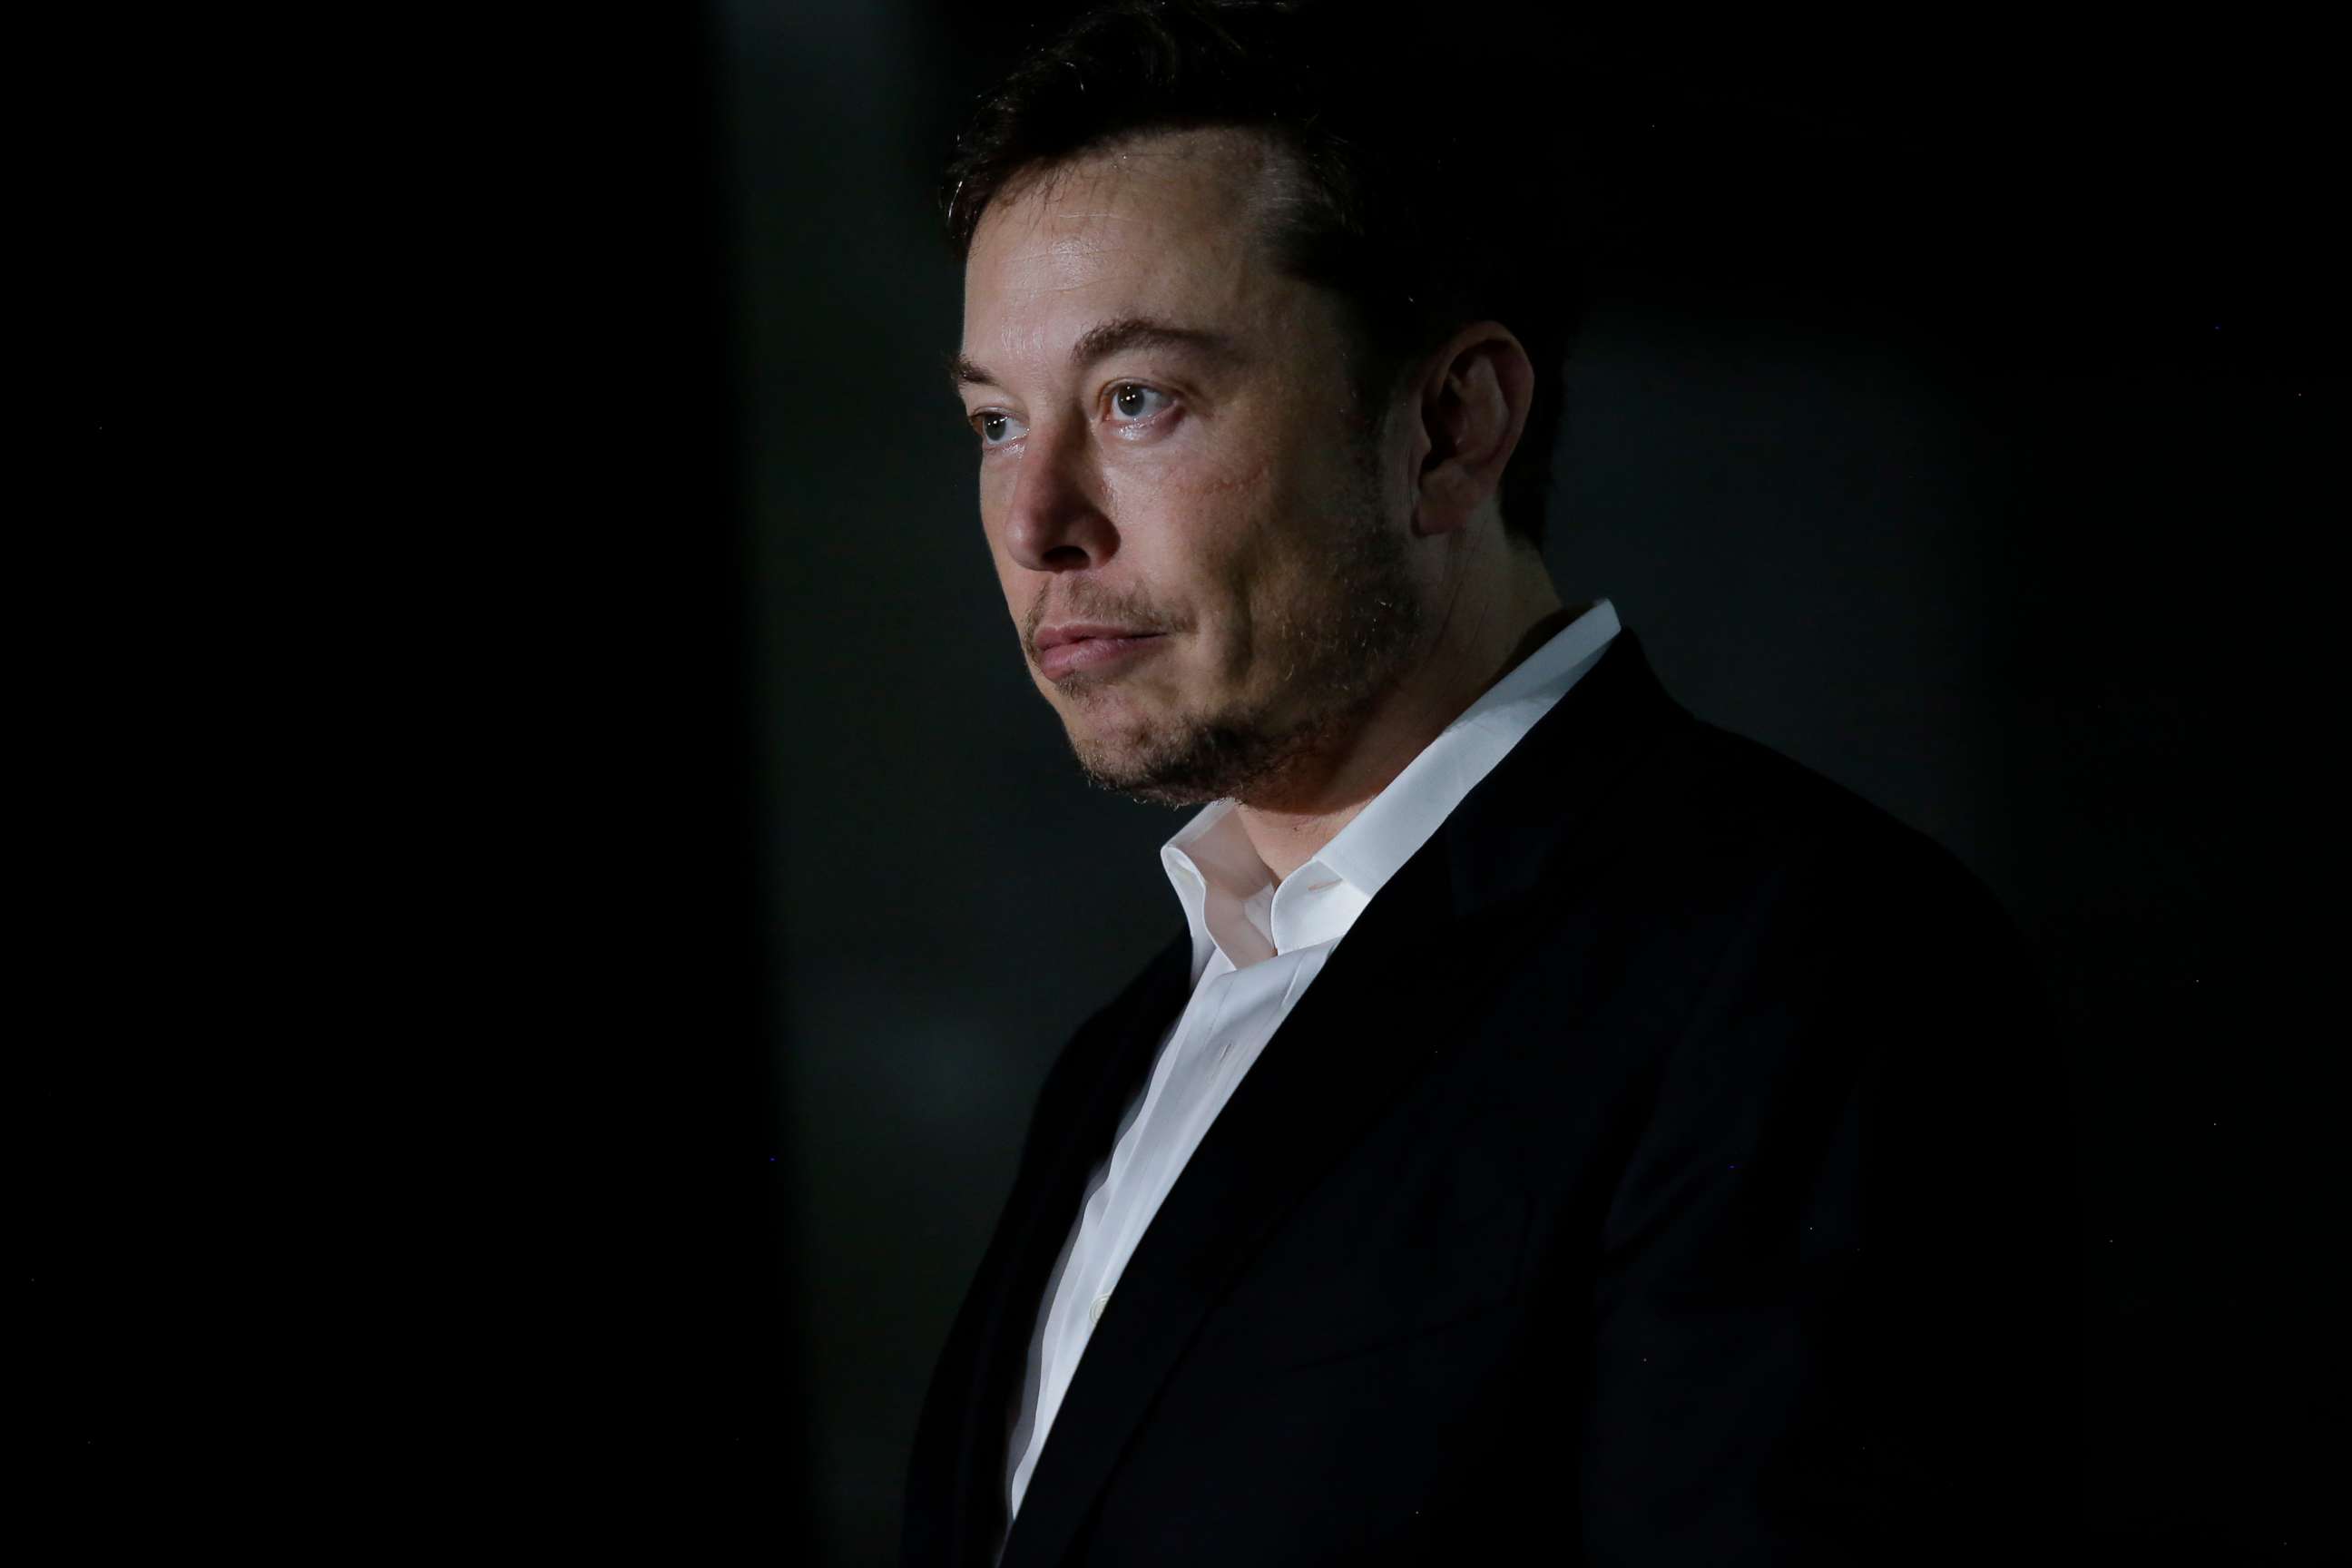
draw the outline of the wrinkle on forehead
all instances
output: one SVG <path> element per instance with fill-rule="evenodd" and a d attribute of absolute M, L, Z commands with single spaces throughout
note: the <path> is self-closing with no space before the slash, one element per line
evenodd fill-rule
<path fill-rule="evenodd" d="M 1062 224 L 1102 226 L 1156 225 L 1171 216 L 1163 208 L 1143 212 L 1117 210 L 1117 194 L 1131 182 L 1158 175 L 1163 187 L 1189 197 L 1190 218 L 1238 216 L 1244 229 L 1254 232 L 1262 211 L 1287 198 L 1289 163 L 1265 133 L 1229 127 L 1142 131 L 1065 161 L 1013 176 L 983 212 L 980 226 L 1023 212 L 1032 230 L 1050 216 Z M 1204 164 L 1201 176 L 1189 179 L 1178 173 L 1171 183 L 1171 164 Z M 1055 247 L 1066 249 L 1080 237 L 1066 236 Z"/>
<path fill-rule="evenodd" d="M 1102 212 L 1095 213 L 1065 213 L 1055 215 L 1056 224 L 1084 225 L 1075 232 L 1064 232 L 1050 238 L 1041 249 L 1015 255 L 1007 259 L 1013 267 L 1046 263 L 1066 263 L 1119 254 L 1129 247 L 1100 231 L 1107 226 L 1118 225 L 1137 226 L 1146 221 L 1139 216 Z M 1038 210 L 1033 228 L 1044 223 L 1047 214 Z"/>
<path fill-rule="evenodd" d="M 1285 161 L 1274 138 L 1265 132 L 1233 126 L 1207 126 L 1186 128 L 1145 128 L 1108 140 L 1075 155 L 1014 174 L 1001 189 L 998 199 L 1014 199 L 1037 193 L 1050 199 L 1066 195 L 1070 186 L 1105 184 L 1149 171 L 1160 164 L 1221 162 L 1239 175 L 1255 176 Z"/>
<path fill-rule="evenodd" d="M 1288 198 L 1293 172 L 1279 147 L 1262 134 L 1227 130 L 1151 133 L 1012 184 L 984 210 L 966 267 L 966 326 L 971 352 L 1003 370 L 1024 359 L 1045 360 L 1048 342 L 1073 334 L 1097 317 L 1132 314 L 1164 317 L 1237 333 L 1265 343 L 1287 334 L 1301 310 L 1319 321 L 1318 303 L 1275 266 L 1265 239 L 1265 215 Z"/>

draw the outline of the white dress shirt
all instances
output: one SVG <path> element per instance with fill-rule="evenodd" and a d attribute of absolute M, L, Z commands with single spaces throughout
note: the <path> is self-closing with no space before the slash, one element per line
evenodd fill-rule
<path fill-rule="evenodd" d="M 1193 986 L 1189 1004 L 1160 1046 L 1148 1083 L 1127 1108 L 1111 1152 L 1090 1174 L 1085 1198 L 1039 1306 L 1008 1450 L 1008 1521 L 1016 1516 L 1059 1406 L 1129 1257 L 1197 1145 L 1266 1044 L 1366 907 L 1474 787 L 1596 662 L 1620 626 L 1612 604 L 1596 602 L 1468 707 L 1316 855 L 1277 883 L 1251 845 L 1230 798 L 1204 806 L 1162 847 L 1161 860 L 1191 927 Z"/>

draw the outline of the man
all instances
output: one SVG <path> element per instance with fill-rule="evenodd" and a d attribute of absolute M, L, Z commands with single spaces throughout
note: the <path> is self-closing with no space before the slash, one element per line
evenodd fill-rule
<path fill-rule="evenodd" d="M 1416 124 L 1403 84 L 1307 7 L 1163 5 L 1097 12 L 1031 63 L 983 110 L 953 173 L 950 222 L 965 252 L 965 318 L 953 377 L 979 447 L 981 520 L 1030 669 L 1090 779 L 1147 801 L 1199 807 L 1161 852 L 1187 929 L 1063 1051 L 1037 1101 L 1011 1198 L 934 1374 L 908 1475 L 906 1563 L 1916 1563 L 2029 1552 L 2063 1505 L 2064 1246 L 2055 1076 L 2031 971 L 1992 900 L 1942 851 L 1821 778 L 1691 717 L 1664 694 L 1608 600 L 1564 605 L 1537 548 L 1565 320 L 1528 260 L 1553 256 L 1474 169 L 1493 148 Z"/>

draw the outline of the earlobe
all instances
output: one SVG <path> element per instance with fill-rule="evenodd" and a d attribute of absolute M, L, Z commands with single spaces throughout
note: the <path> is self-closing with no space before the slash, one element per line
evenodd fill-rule
<path fill-rule="evenodd" d="M 1423 537 L 1458 531 L 1469 525 L 1486 491 L 1469 480 L 1469 475 L 1458 462 L 1449 460 L 1428 467 L 1423 477 L 1413 531 Z"/>

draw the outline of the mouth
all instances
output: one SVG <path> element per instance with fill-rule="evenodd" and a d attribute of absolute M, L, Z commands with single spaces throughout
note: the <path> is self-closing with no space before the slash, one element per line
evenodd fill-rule
<path fill-rule="evenodd" d="M 1164 639 L 1164 633 L 1108 626 L 1075 626 L 1046 628 L 1037 638 L 1039 669 L 1049 679 L 1057 680 L 1077 672 L 1097 670 L 1150 651 Z"/>

